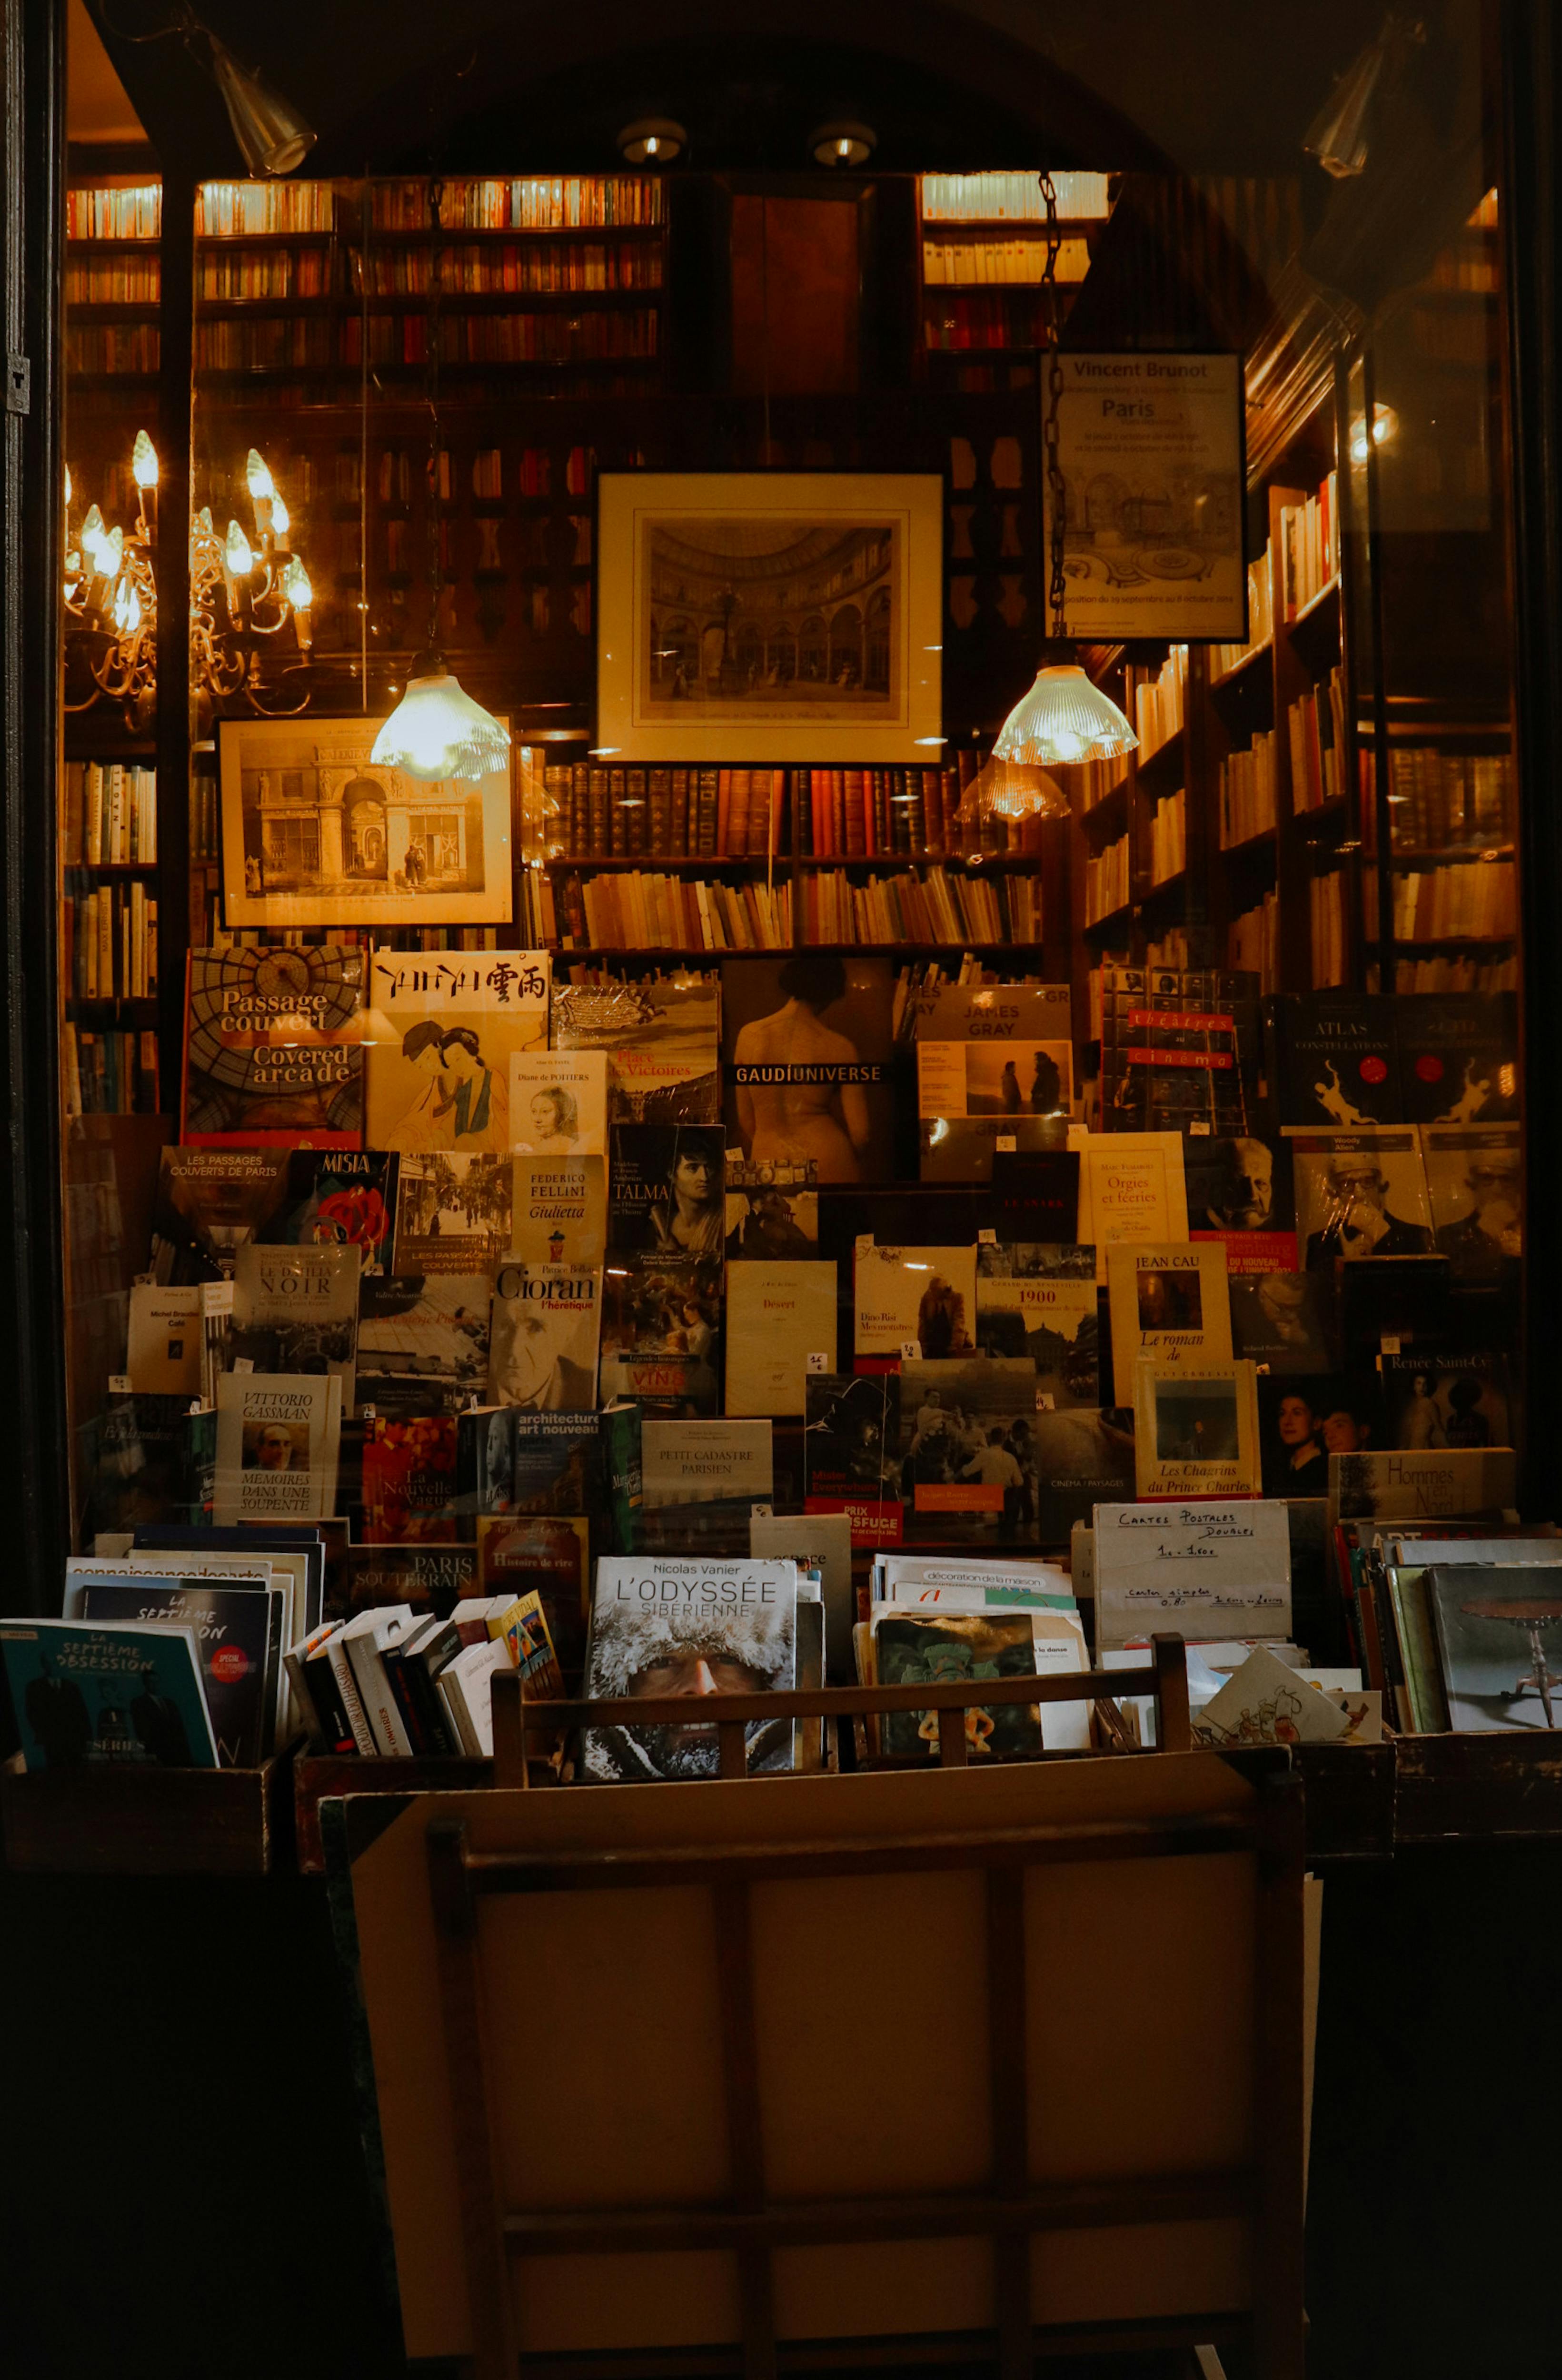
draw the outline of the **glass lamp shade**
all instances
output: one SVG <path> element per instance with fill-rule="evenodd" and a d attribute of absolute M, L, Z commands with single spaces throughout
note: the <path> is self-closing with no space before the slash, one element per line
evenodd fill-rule
<path fill-rule="evenodd" d="M 994 747 L 993 760 L 1037 770 L 1118 757 L 1137 749 L 1138 738 L 1125 715 L 1091 680 L 1078 664 L 1043 664 L 1032 686 L 1006 721 Z"/>
<path fill-rule="evenodd" d="M 993 755 L 971 783 L 969 798 L 975 817 L 992 816 L 1019 822 L 1033 817 L 1057 818 L 1069 816 L 1068 796 L 1057 781 L 1037 766 L 1003 760 Z"/>
<path fill-rule="evenodd" d="M 286 175 L 295 169 L 316 141 L 315 132 L 299 112 L 257 73 L 244 68 L 222 42 L 210 35 L 211 70 L 226 105 L 232 129 L 250 173 L 255 176 Z"/>
<path fill-rule="evenodd" d="M 451 780 L 474 783 L 505 766 L 511 739 L 506 730 L 462 690 L 457 678 L 441 664 L 428 665 L 409 680 L 405 694 L 376 736 L 371 758 L 375 766 L 392 767 L 422 783 L 435 783 Z"/>

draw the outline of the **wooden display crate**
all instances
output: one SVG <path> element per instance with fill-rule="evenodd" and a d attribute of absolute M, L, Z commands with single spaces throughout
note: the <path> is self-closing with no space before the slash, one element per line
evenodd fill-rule
<path fill-rule="evenodd" d="M 0 1821 L 6 1865 L 14 1870 L 33 1873 L 260 1876 L 287 1862 L 292 1844 L 291 1770 L 300 1737 L 258 1767 L 206 1769 L 101 1765 L 49 1772 L 0 1774 Z"/>
<path fill-rule="evenodd" d="M 308 1753 L 299 1755 L 293 1771 L 294 1828 L 297 1862 L 301 1873 L 322 1874 L 325 1866 L 320 1823 L 320 1804 L 323 1800 L 355 1794 L 409 1796 L 418 1792 L 467 1791 L 494 1783 L 494 1763 L 490 1759 L 467 1755 L 400 1757 Z"/>

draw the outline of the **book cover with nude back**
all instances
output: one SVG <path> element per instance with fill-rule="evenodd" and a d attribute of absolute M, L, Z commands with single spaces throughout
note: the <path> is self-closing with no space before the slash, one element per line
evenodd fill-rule
<path fill-rule="evenodd" d="M 894 1172 L 892 1068 L 894 978 L 888 958 L 841 956 L 826 951 L 799 951 L 788 955 L 732 957 L 722 962 L 723 1068 L 728 1147 L 751 1160 L 813 1160 L 820 1184 L 886 1179 Z"/>

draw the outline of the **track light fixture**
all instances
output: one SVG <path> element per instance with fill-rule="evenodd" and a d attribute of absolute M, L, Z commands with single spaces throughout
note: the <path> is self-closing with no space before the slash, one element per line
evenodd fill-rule
<path fill-rule="evenodd" d="M 624 128 L 618 135 L 618 148 L 625 161 L 631 164 L 665 164 L 676 159 L 687 146 L 688 135 L 684 128 L 670 119 L 649 118 L 637 121 Z"/>
<path fill-rule="evenodd" d="M 305 118 L 254 69 L 244 66 L 199 17 L 186 0 L 177 0 L 172 21 L 149 33 L 134 34 L 121 30 L 104 12 L 102 19 L 113 38 L 136 44 L 179 37 L 192 56 L 200 55 L 221 94 L 246 167 L 252 176 L 279 176 L 294 171 L 315 144 L 317 134 Z"/>
<path fill-rule="evenodd" d="M 876 148 L 876 132 L 865 124 L 852 120 L 836 120 L 821 125 L 810 137 L 809 146 L 816 164 L 832 167 L 862 165 L 868 162 Z"/>
<path fill-rule="evenodd" d="M 1368 160 L 1368 131 L 1374 100 L 1391 60 L 1401 65 L 1409 46 L 1425 41 L 1425 29 L 1417 19 L 1393 12 L 1387 16 L 1378 38 L 1361 52 L 1339 79 L 1303 138 L 1302 147 L 1333 179 L 1353 178 L 1364 173 Z"/>

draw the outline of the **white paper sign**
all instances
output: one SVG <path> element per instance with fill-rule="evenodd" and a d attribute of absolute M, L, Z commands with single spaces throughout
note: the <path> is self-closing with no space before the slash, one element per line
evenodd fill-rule
<path fill-rule="evenodd" d="M 1287 1509 L 1281 1501 L 1214 1500 L 1195 1503 L 1097 1505 L 1093 1511 L 1098 1646 L 1114 1647 L 1157 1631 L 1195 1638 L 1286 1638 L 1291 1627 L 1289 1528 Z"/>

